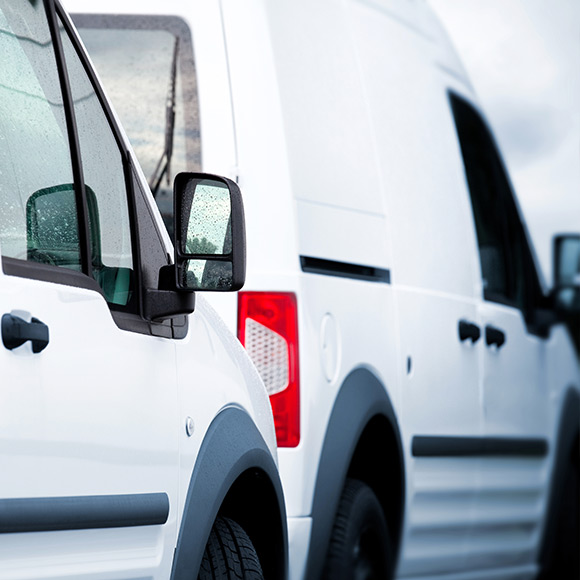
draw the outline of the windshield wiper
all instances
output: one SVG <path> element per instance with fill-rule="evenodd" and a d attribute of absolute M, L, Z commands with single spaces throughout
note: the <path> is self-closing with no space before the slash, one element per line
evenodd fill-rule
<path fill-rule="evenodd" d="M 173 150 L 173 144 L 175 120 L 176 85 L 177 63 L 179 48 L 179 37 L 176 37 L 171 68 L 171 74 L 166 103 L 165 138 L 164 150 L 160 158 L 153 174 L 148 181 L 155 199 L 163 177 L 165 174 L 168 186 L 170 182 L 170 167 Z"/>

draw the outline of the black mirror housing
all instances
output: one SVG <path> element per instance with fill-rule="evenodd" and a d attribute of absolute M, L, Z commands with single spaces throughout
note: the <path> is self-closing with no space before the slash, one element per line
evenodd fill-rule
<path fill-rule="evenodd" d="M 226 178 L 210 174 L 185 172 L 177 175 L 174 181 L 174 233 L 175 255 L 174 264 L 162 267 L 159 273 L 159 289 L 146 289 L 145 300 L 145 317 L 149 320 L 160 320 L 195 311 L 195 291 L 235 291 L 241 289 L 245 281 L 246 260 L 245 221 L 241 193 L 236 183 Z"/>
<path fill-rule="evenodd" d="M 245 281 L 246 259 L 245 224 L 243 205 L 240 189 L 235 182 L 224 177 L 209 174 L 184 172 L 177 175 L 174 182 L 174 218 L 176 287 L 183 291 L 236 291 L 242 288 Z"/>

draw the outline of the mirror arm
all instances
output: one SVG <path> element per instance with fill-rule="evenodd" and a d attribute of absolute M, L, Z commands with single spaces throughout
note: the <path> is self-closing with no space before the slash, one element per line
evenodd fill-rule
<path fill-rule="evenodd" d="M 159 271 L 158 288 L 160 290 L 166 290 L 170 291 L 181 292 L 178 288 L 176 284 L 176 272 L 177 266 L 174 264 L 167 264 L 169 265 L 162 266 Z"/>
<path fill-rule="evenodd" d="M 549 338 L 551 327 L 561 322 L 561 319 L 559 315 L 553 308 L 544 307 L 534 309 L 530 322 L 528 325 L 530 329 L 534 331 L 534 333 L 544 338 Z"/>
<path fill-rule="evenodd" d="M 181 292 L 174 290 L 145 289 L 144 303 L 145 317 L 149 321 L 165 319 L 184 314 L 191 314 L 195 309 L 195 293 L 191 292 Z"/>
<path fill-rule="evenodd" d="M 159 275 L 159 289 L 145 289 L 144 302 L 144 310 L 145 318 L 150 321 L 165 319 L 180 315 L 193 313 L 195 306 L 195 293 L 187 291 L 179 290 L 176 286 L 175 277 L 176 265 L 170 264 L 160 268 Z"/>

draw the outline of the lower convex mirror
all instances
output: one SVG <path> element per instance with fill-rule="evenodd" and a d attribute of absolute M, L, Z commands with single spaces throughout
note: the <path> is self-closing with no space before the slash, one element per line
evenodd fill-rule
<path fill-rule="evenodd" d="M 229 179 L 208 174 L 190 173 L 181 173 L 176 176 L 174 184 L 175 215 L 175 259 L 177 275 L 177 287 L 184 290 L 197 291 L 237 291 L 243 286 L 245 279 L 245 230 L 243 206 L 240 191 L 237 185 Z"/>

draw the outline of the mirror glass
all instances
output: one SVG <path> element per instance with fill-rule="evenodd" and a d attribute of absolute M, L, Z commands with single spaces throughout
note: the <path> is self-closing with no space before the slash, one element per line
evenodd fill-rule
<path fill-rule="evenodd" d="M 580 285 L 580 236 L 576 237 L 569 236 L 561 239 L 559 246 L 558 259 L 558 275 L 557 286 L 563 286 L 567 285 L 570 286 Z"/>
<path fill-rule="evenodd" d="M 81 264 L 76 203 L 74 188 L 72 184 L 66 184 L 43 189 L 36 192 L 27 200 L 26 208 L 27 234 L 27 259 L 33 261 L 70 268 L 81 271 Z"/>
<path fill-rule="evenodd" d="M 556 253 L 556 278 L 555 282 L 556 298 L 558 306 L 563 309 L 576 311 L 580 310 L 580 236 L 571 235 L 569 236 L 564 236 L 557 240 Z"/>
<path fill-rule="evenodd" d="M 231 289 L 233 280 L 232 263 L 228 261 L 208 260 L 199 260 L 187 260 L 186 265 L 183 271 L 185 279 L 184 282 L 185 287 L 196 290 L 219 290 L 226 291 Z"/>
<path fill-rule="evenodd" d="M 207 179 L 196 182 L 192 200 L 186 234 L 184 240 L 185 246 L 182 250 L 184 254 L 193 255 L 213 255 L 220 256 L 232 254 L 231 217 L 231 203 L 229 190 L 226 184 L 216 181 Z"/>

